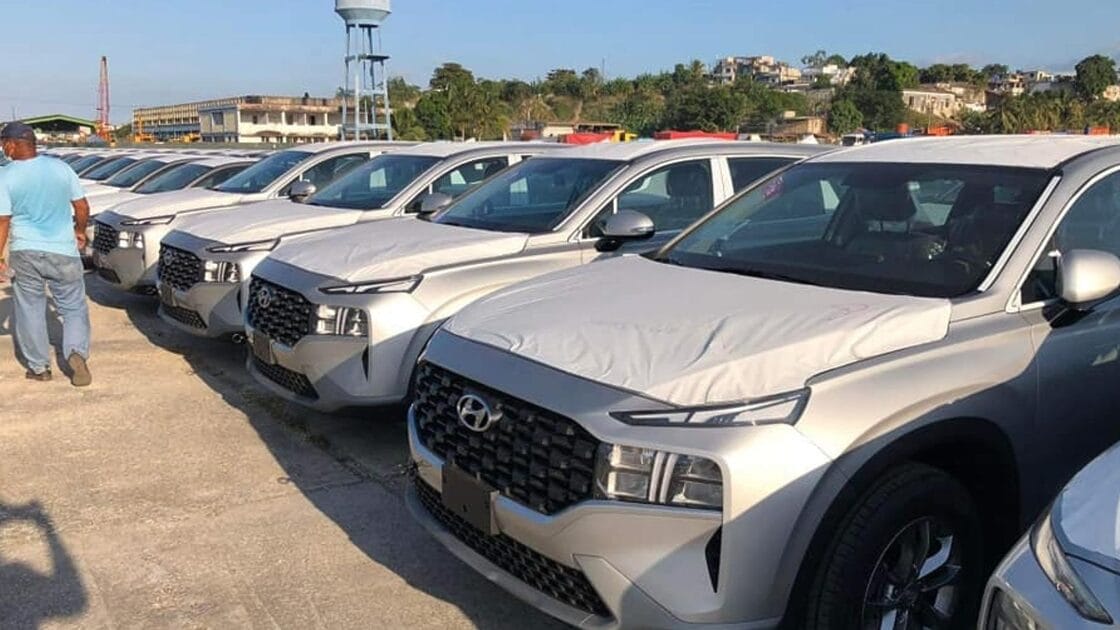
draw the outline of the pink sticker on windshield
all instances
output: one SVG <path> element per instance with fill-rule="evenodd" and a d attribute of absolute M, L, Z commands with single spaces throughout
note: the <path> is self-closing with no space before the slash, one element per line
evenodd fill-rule
<path fill-rule="evenodd" d="M 784 185 L 783 179 L 780 175 L 769 182 L 764 190 L 764 198 L 770 198 L 780 194 L 783 191 Z"/>

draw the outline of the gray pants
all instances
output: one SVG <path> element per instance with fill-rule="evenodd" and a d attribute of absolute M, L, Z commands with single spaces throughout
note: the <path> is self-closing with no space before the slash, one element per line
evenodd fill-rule
<path fill-rule="evenodd" d="M 80 258 L 39 251 L 19 250 L 10 253 L 10 266 L 13 272 L 15 335 L 21 351 L 31 370 L 39 374 L 50 367 L 50 347 L 46 309 L 47 303 L 47 287 L 63 323 L 63 357 L 69 357 L 74 352 L 88 359 L 90 342 L 90 323 L 88 305 L 86 301 L 83 266 Z"/>

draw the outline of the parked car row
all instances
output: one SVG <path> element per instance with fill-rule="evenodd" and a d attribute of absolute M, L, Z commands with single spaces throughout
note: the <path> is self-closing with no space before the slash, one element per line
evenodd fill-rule
<path fill-rule="evenodd" d="M 213 190 L 169 191 L 122 202 L 97 216 L 95 263 L 101 276 L 125 290 L 157 289 L 163 320 L 194 335 L 246 339 L 248 370 L 260 384 L 282 398 L 325 411 L 406 401 L 413 476 L 407 499 L 414 516 L 453 554 L 515 595 L 563 621 L 579 627 L 920 628 L 1063 628 L 1111 624 L 1120 612 L 1117 520 L 1120 450 L 1097 457 L 1120 433 L 1120 144 L 1104 137 L 913 138 L 845 149 L 712 141 L 671 141 L 564 148 L 534 143 L 335 144 L 277 152 Z"/>

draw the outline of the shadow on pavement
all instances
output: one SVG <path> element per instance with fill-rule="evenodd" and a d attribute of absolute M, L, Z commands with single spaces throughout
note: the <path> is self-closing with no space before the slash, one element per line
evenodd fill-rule
<path fill-rule="evenodd" d="M 50 620 L 76 615 L 87 609 L 87 595 L 73 560 L 41 505 L 35 501 L 24 505 L 7 505 L 0 502 L 0 540 L 4 539 L 2 530 L 21 525 L 34 527 L 46 545 L 49 555 L 49 570 L 43 573 L 30 563 L 10 558 L 0 551 L 0 626 L 8 630 L 35 630 Z"/>
<path fill-rule="evenodd" d="M 390 408 L 330 415 L 312 411 L 272 396 L 256 385 L 245 369 L 245 347 L 222 340 L 199 339 L 173 329 L 158 318 L 155 298 L 122 292 L 88 275 L 87 286 L 91 300 L 105 307 L 123 309 L 136 329 L 156 346 L 183 356 L 197 377 L 246 417 L 294 485 L 320 512 L 332 520 L 368 558 L 403 578 L 410 586 L 456 606 L 476 627 L 489 629 L 558 628 L 562 625 L 531 609 L 456 560 L 409 517 L 402 501 L 409 459 L 404 409 Z M 349 486 L 345 493 L 330 491 L 314 481 L 303 469 L 307 459 L 307 442 L 324 451 L 359 479 L 373 482 Z M 386 490 L 391 494 L 394 513 L 374 522 L 354 504 L 355 496 L 367 505 L 384 500 Z M 96 376 L 97 358 L 91 362 Z"/>

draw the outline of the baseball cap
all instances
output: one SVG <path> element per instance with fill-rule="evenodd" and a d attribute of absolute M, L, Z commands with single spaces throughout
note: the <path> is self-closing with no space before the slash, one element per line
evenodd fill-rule
<path fill-rule="evenodd" d="M 11 139 L 20 140 L 24 140 L 32 142 L 36 141 L 34 130 L 29 126 L 19 121 L 15 121 L 6 124 L 0 131 L 0 140 L 7 140 Z"/>

